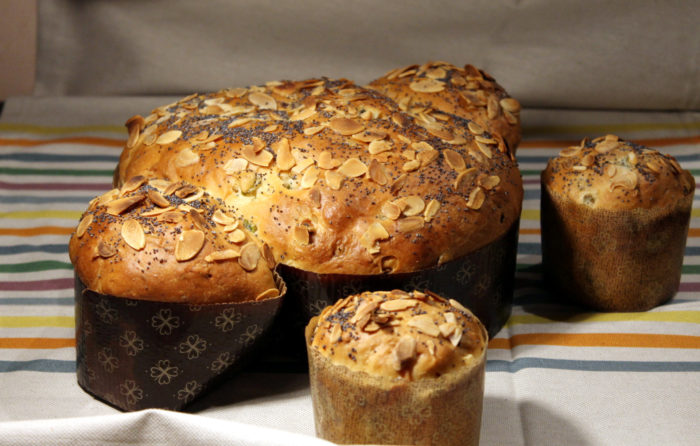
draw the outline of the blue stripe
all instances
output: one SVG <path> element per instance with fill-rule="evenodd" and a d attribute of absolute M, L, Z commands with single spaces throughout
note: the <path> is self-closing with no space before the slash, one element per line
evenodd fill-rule
<path fill-rule="evenodd" d="M 598 371 L 603 372 L 700 372 L 700 361 L 677 362 L 655 361 L 594 361 L 539 358 L 518 358 L 513 361 L 497 360 L 487 360 L 486 372 L 504 372 L 515 373 L 521 370 L 533 368 L 538 369 L 553 369 L 592 372 Z"/>
<path fill-rule="evenodd" d="M 58 298 L 44 298 L 36 297 L 38 298 L 26 297 L 18 297 L 16 298 L 0 298 L 0 305 L 38 305 L 57 306 L 74 305 L 74 297 Z"/>
<path fill-rule="evenodd" d="M 50 372 L 57 373 L 76 373 L 76 363 L 74 361 L 39 359 L 40 360 L 20 361 L 0 361 L 0 373 L 6 372 L 23 371 Z"/>
<path fill-rule="evenodd" d="M 27 253 L 32 253 L 36 252 L 43 253 L 60 254 L 68 252 L 68 244 L 45 244 L 43 245 L 22 245 L 4 246 L 0 246 L 0 255 L 22 254 Z"/>
<path fill-rule="evenodd" d="M 60 203 L 82 203 L 86 206 L 94 196 L 38 196 L 14 195 L 15 194 L 7 196 L 0 196 L 0 203 L 15 204 L 40 204 L 53 203 L 51 204 Z"/>
<path fill-rule="evenodd" d="M 105 162 L 116 163 L 119 159 L 119 155 L 80 155 L 58 154 L 34 153 L 9 153 L 11 154 L 0 155 L 0 160 L 6 160 L 35 163 L 36 162 L 69 162 L 73 163 L 78 162 Z"/>

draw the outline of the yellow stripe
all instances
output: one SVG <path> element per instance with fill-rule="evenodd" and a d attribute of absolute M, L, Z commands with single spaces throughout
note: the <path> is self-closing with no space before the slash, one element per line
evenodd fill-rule
<path fill-rule="evenodd" d="M 527 126 L 523 127 L 523 136 L 527 137 L 533 134 L 584 134 L 588 135 L 614 133 L 641 131 L 683 130 L 696 130 L 700 129 L 700 122 L 692 122 L 688 123 L 682 122 L 675 122 L 673 123 L 643 123 L 609 124 L 567 125 L 557 126 Z"/>
<path fill-rule="evenodd" d="M 0 316 L 0 327 L 7 328 L 47 327 L 52 327 L 71 328 L 75 326 L 74 317 L 68 316 Z"/>
<path fill-rule="evenodd" d="M 563 314 L 560 316 L 553 316 L 549 317 L 530 314 L 511 316 L 506 325 L 510 326 L 522 324 L 540 324 L 556 322 L 570 323 L 585 322 L 616 322 L 633 321 L 656 322 L 676 322 L 700 324 L 700 311 L 666 311 L 662 312 L 622 313 L 595 313 Z"/>
<path fill-rule="evenodd" d="M 83 212 L 79 211 L 53 210 L 44 210 L 42 211 L 24 211 L 4 212 L 0 212 L 0 218 L 5 219 L 32 219 L 47 218 L 66 219 L 79 220 Z"/>
<path fill-rule="evenodd" d="M 0 123 L 0 131 L 26 133 L 44 135 L 52 135 L 57 134 L 61 135 L 78 133 L 95 132 L 104 132 L 126 134 L 126 130 L 124 126 L 105 125 L 79 126 L 45 126 L 25 124 Z"/>

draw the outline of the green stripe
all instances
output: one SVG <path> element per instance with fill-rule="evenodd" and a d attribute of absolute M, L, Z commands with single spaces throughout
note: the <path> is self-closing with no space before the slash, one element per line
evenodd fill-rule
<path fill-rule="evenodd" d="M 51 260 L 45 260 L 41 261 L 13 264 L 0 264 L 0 273 L 19 273 L 34 272 L 54 270 L 69 270 L 73 269 L 72 263 Z"/>
<path fill-rule="evenodd" d="M 126 130 L 124 126 L 106 125 L 76 126 L 46 126 L 26 124 L 0 123 L 0 131 L 11 132 L 16 132 L 46 135 L 58 134 L 60 135 L 90 132 L 104 132 L 125 134 Z"/>
<path fill-rule="evenodd" d="M 0 167 L 0 174 L 15 175 L 29 175 L 52 176 L 75 176 L 79 177 L 88 176 L 106 176 L 111 177 L 114 173 L 114 169 L 90 169 L 86 170 L 68 169 L 42 169 L 20 168 L 16 168 Z"/>

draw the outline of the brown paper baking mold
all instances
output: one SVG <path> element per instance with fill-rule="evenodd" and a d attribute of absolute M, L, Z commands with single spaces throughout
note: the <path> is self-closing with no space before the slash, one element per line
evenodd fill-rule
<path fill-rule="evenodd" d="M 284 283 L 278 278 L 279 297 L 255 302 L 194 305 L 128 299 L 105 295 L 88 290 L 76 275 L 75 290 L 77 364 L 78 383 L 86 392 L 124 411 L 131 411 L 149 408 L 180 410 L 210 389 L 229 372 L 239 366 L 259 344 L 281 308 L 286 290 Z"/>
<path fill-rule="evenodd" d="M 617 211 L 593 210 L 585 206 L 555 197 L 543 185 L 542 189 L 541 212 L 543 270 L 547 284 L 564 299 L 574 301 L 601 311 L 646 311 L 671 299 L 678 292 L 692 206 L 692 196 L 687 199 L 687 205 L 680 205 L 672 209 L 664 209 Z"/>
<path fill-rule="evenodd" d="M 375 291 L 401 289 L 408 291 L 417 290 L 429 290 L 446 298 L 455 299 L 473 312 L 483 323 L 491 338 L 501 329 L 511 314 L 514 287 L 519 224 L 517 220 L 500 238 L 474 252 L 436 267 L 412 273 L 372 275 L 315 274 L 284 265 L 279 265 L 278 270 L 288 286 L 288 296 L 281 314 L 282 339 L 278 339 L 279 344 L 296 342 L 296 346 L 290 347 L 290 351 L 301 351 L 305 355 L 305 346 L 301 342 L 305 324 L 325 307 L 344 297 L 364 291 Z M 281 337 L 276 326 L 276 337 Z"/>

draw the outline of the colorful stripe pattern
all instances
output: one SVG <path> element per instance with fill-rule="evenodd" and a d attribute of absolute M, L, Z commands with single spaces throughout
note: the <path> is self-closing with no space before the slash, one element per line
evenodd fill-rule
<path fill-rule="evenodd" d="M 594 372 L 634 371 L 639 372 L 700 372 L 700 208 L 697 196 L 692 218 L 680 291 L 669 304 L 644 313 L 593 313 L 558 302 L 544 289 L 540 269 L 539 174 L 549 158 L 568 145 L 577 143 L 579 138 L 611 132 L 628 133 L 625 137 L 660 149 L 677 157 L 681 164 L 700 179 L 700 123 L 640 123 L 612 125 L 544 126 L 527 128 L 518 156 L 525 186 L 525 198 L 522 212 L 514 309 L 508 324 L 490 343 L 487 371 L 513 373 L 526 369 L 552 369 Z M 75 355 L 72 270 L 67 253 L 68 238 L 89 200 L 111 187 L 111 177 L 125 138 L 123 127 L 110 126 L 52 127 L 0 122 L 0 374 L 21 371 L 48 373 L 74 373 Z"/>

